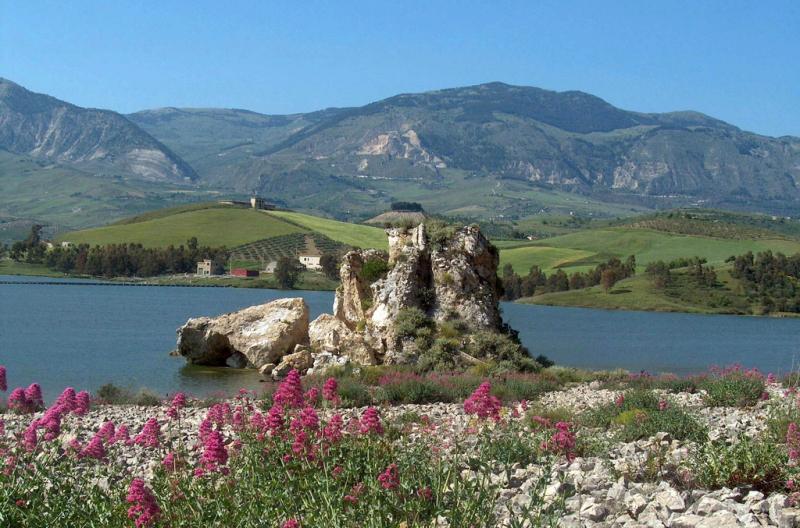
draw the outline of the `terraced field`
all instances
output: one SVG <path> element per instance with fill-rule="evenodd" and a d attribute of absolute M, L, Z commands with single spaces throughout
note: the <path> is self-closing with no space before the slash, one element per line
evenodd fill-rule
<path fill-rule="evenodd" d="M 331 239 L 319 233 L 292 233 L 292 234 L 277 236 L 245 244 L 231 249 L 230 255 L 232 260 L 237 261 L 266 263 L 277 260 L 281 257 L 294 257 L 300 253 L 316 250 L 320 253 L 342 254 L 351 247 Z"/>

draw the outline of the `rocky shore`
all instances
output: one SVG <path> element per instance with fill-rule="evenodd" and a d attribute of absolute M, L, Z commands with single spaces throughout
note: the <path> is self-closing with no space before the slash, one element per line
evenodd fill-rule
<path fill-rule="evenodd" d="M 577 433 L 603 445 L 603 451 L 570 459 L 561 458 L 548 470 L 554 473 L 543 495 L 546 501 L 558 496 L 564 497 L 564 509 L 557 526 L 618 527 L 720 528 L 774 526 L 785 527 L 800 526 L 800 512 L 785 493 L 766 494 L 749 488 L 704 489 L 679 485 L 669 476 L 679 473 L 696 446 L 691 442 L 678 440 L 663 432 L 634 442 L 618 442 L 610 431 L 592 430 L 582 426 Z M 64 417 L 60 440 L 65 449 L 75 441 L 85 443 L 91 433 L 109 422 L 127 425 L 132 435 L 141 430 L 148 420 L 155 418 L 162 424 L 161 433 L 167 441 L 192 447 L 197 444 L 198 429 L 208 410 L 191 403 L 181 411 L 179 419 L 170 418 L 168 408 L 113 405 L 98 405 L 82 416 L 71 415 Z M 663 394 L 672 405 L 682 406 L 707 428 L 709 439 L 734 442 L 743 435 L 756 438 L 766 430 L 769 407 L 786 398 L 785 389 L 771 382 L 767 387 L 770 398 L 748 408 L 730 407 L 706 407 L 704 393 Z M 401 424 L 410 439 L 430 434 L 433 427 L 443 447 L 473 442 L 476 428 L 498 427 L 490 422 L 477 424 L 474 416 L 466 414 L 463 403 L 388 406 L 378 409 L 384 424 Z M 510 526 L 515 514 L 529 506 L 544 468 L 536 464 L 514 464 L 508 472 L 499 468 L 490 476 L 500 489 L 496 509 L 500 526 Z M 547 393 L 526 405 L 570 410 L 576 419 L 582 413 L 614 402 L 621 392 L 601 388 L 598 382 L 576 384 L 565 389 Z M 146 480 L 162 463 L 164 452 L 137 445 L 121 444 L 108 452 L 113 464 L 121 467 L 120 479 L 129 474 L 142 474 Z M 35 416 L 4 414 L 6 436 L 20 435 Z M 363 409 L 335 409 L 347 420 L 363 415 Z M 650 471 L 654 453 L 658 454 L 660 467 L 656 475 Z M 320 410 L 320 419 L 324 420 L 331 410 Z M 514 404 L 510 412 L 516 416 L 520 404 Z M 469 478 L 471 472 L 465 468 L 462 476 Z M 438 526 L 450 526 L 442 519 Z M 408 416 L 423 418 L 409 421 Z M 526 419 L 524 414 L 519 414 L 518 420 Z"/>

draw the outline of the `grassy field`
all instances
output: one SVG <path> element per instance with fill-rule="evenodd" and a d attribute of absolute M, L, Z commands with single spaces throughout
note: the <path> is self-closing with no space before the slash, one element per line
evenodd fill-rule
<path fill-rule="evenodd" d="M 68 233 L 63 235 L 58 239 L 76 243 L 100 244 L 125 243 L 140 243 L 148 247 L 154 247 L 185 244 L 192 236 L 196 236 L 200 245 L 233 247 L 253 241 L 307 230 L 301 227 L 255 210 L 235 207 L 224 207 L 189 210 L 166 216 L 159 216 L 134 222 L 125 222 L 103 227 Z"/>
<path fill-rule="evenodd" d="M 517 273 L 527 274 L 532 265 L 538 265 L 547 273 L 551 272 L 558 267 L 569 266 L 571 263 L 592 257 L 596 254 L 590 251 L 566 248 L 526 246 L 506 249 L 500 248 L 500 268 L 507 264 L 511 264 Z"/>
<path fill-rule="evenodd" d="M 387 237 L 383 229 L 364 225 L 353 224 L 295 212 L 283 211 L 271 211 L 263 214 L 291 222 L 305 229 L 323 234 L 332 239 L 348 245 L 363 248 L 369 248 L 388 249 Z"/>
<path fill-rule="evenodd" d="M 62 234 L 58 239 L 75 243 L 87 243 L 91 245 L 134 242 L 150 247 L 185 244 L 187 240 L 193 236 L 197 237 L 200 244 L 214 247 L 223 246 L 230 248 L 275 237 L 297 233 L 320 233 L 335 241 L 351 246 L 367 248 L 387 248 L 386 234 L 379 228 L 349 223 L 288 211 L 258 211 L 247 208 L 209 203 L 202 203 L 157 210 L 122 220 L 107 226 Z"/>
<path fill-rule="evenodd" d="M 55 277 L 64 277 L 65 274 L 57 271 L 51 270 L 43 264 L 30 264 L 22 262 L 18 262 L 8 259 L 0 259 L 0 275 L 23 275 L 32 276 Z"/>
<path fill-rule="evenodd" d="M 648 276 L 641 274 L 618 282 L 608 293 L 599 286 L 585 289 L 543 294 L 519 300 L 523 303 L 556 306 L 568 306 L 607 309 L 718 314 L 760 314 L 760 307 L 752 304 L 743 294 L 739 281 L 731 277 L 729 267 L 724 267 L 717 270 L 718 284 L 713 287 L 698 286 L 683 270 L 673 271 L 673 283 L 662 289 L 655 288 Z"/>
<path fill-rule="evenodd" d="M 511 262 L 518 273 L 526 273 L 533 263 L 545 269 L 560 267 L 567 272 L 582 271 L 613 256 L 624 258 L 632 254 L 636 256 L 639 269 L 643 270 L 647 263 L 658 260 L 668 261 L 681 257 L 704 256 L 712 266 L 723 265 L 725 259 L 732 255 L 769 250 L 792 254 L 800 252 L 800 241 L 787 238 L 761 238 L 754 240 L 744 240 L 685 235 L 644 229 L 619 228 L 590 229 L 537 241 L 526 242 L 506 241 L 497 245 L 501 248 L 501 262 Z M 553 250 L 565 251 L 561 255 Z"/>

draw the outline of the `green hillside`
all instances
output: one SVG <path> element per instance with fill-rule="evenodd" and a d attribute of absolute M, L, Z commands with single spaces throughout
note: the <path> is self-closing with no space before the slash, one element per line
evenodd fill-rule
<path fill-rule="evenodd" d="M 386 235 L 383 229 L 369 226 L 349 223 L 295 212 L 283 211 L 270 211 L 268 215 L 290 222 L 305 229 L 322 234 L 336 241 L 349 245 L 362 248 L 373 248 L 386 249 L 388 245 Z"/>
<path fill-rule="evenodd" d="M 119 243 L 139 243 L 148 247 L 154 247 L 185 244 L 189 238 L 196 236 L 200 245 L 233 247 L 263 239 L 292 233 L 308 231 L 302 227 L 256 210 L 232 207 L 217 207 L 183 211 L 177 213 L 129 223 L 120 223 L 104 227 L 73 232 L 63 235 L 58 239 L 78 244 L 101 245 Z"/>
<path fill-rule="evenodd" d="M 728 266 L 717 270 L 718 285 L 711 287 L 702 287 L 691 281 L 684 271 L 677 270 L 673 274 L 673 283 L 664 289 L 657 289 L 648 277 L 642 274 L 620 281 L 607 293 L 599 286 L 584 289 L 542 294 L 518 301 L 523 303 L 556 306 L 565 306 L 610 309 L 648 311 L 731 314 L 760 314 L 760 307 L 752 304 L 742 292 L 740 282 L 730 276 Z"/>
<path fill-rule="evenodd" d="M 681 257 L 704 256 L 711 265 L 721 265 L 727 257 L 752 251 L 756 252 L 768 250 L 792 254 L 800 252 L 800 241 L 789 238 L 781 238 L 776 234 L 773 238 L 737 239 L 687 235 L 644 229 L 619 227 L 615 228 L 590 229 L 520 245 L 507 242 L 501 244 L 501 265 L 509 261 L 518 273 L 526 274 L 531 265 L 538 265 L 546 271 L 556 267 L 563 268 L 566 272 L 583 271 L 613 256 L 623 258 L 631 254 L 635 255 L 640 269 L 650 262 L 658 260 L 668 261 Z M 511 249 L 502 250 L 502 245 L 515 246 Z"/>
<path fill-rule="evenodd" d="M 343 246 L 386 248 L 387 244 L 385 232 L 380 228 L 348 223 L 287 211 L 260 211 L 238 206 L 223 205 L 218 203 L 202 203 L 157 210 L 128 218 L 107 226 L 62 234 L 57 240 L 80 244 L 101 245 L 117 243 L 140 243 L 148 247 L 154 247 L 185 244 L 189 238 L 196 236 L 200 245 L 234 248 L 253 244 L 264 246 L 266 240 L 295 234 L 317 234 L 322 236 L 317 242 L 326 247 L 323 238 Z"/>

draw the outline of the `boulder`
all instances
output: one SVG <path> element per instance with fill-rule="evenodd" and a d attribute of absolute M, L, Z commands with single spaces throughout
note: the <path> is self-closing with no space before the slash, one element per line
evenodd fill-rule
<path fill-rule="evenodd" d="M 310 348 L 304 345 L 297 345 L 294 352 L 283 356 L 280 363 L 271 372 L 273 379 L 283 379 L 292 370 L 298 370 L 301 374 L 305 374 L 313 365 L 314 362 Z"/>
<path fill-rule="evenodd" d="M 259 369 L 270 363 L 278 364 L 283 356 L 293 351 L 297 344 L 308 344 L 309 309 L 302 298 L 286 298 L 255 306 L 213 318 L 203 317 L 191 319 L 177 331 L 178 335 L 177 352 L 191 363 L 205 365 L 224 366 L 232 356 L 231 362 L 236 365 L 241 365 L 243 356 L 246 361 L 246 366 Z"/>

